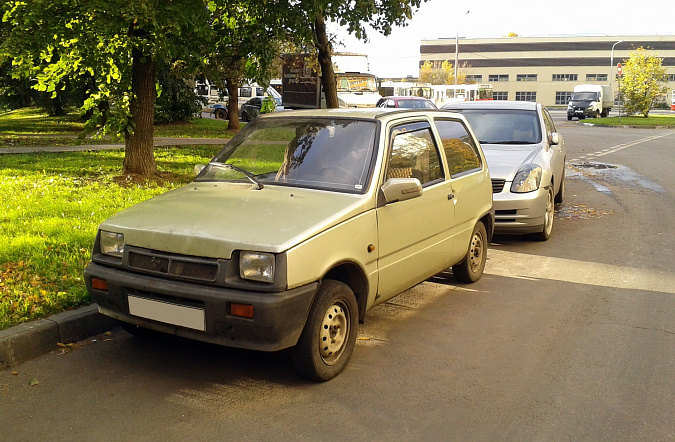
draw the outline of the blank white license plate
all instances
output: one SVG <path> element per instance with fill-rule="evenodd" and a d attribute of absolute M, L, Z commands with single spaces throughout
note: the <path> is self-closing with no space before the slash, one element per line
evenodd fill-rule
<path fill-rule="evenodd" d="M 204 310 L 197 308 L 184 306 L 142 298 L 134 296 L 128 296 L 129 310 L 132 315 L 183 327 L 205 331 L 205 317 Z"/>

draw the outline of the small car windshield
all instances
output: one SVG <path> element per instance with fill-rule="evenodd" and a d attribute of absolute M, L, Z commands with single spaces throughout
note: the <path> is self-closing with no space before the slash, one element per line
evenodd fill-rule
<path fill-rule="evenodd" d="M 542 139 L 541 128 L 537 111 L 521 110 L 491 109 L 462 109 L 459 110 L 467 119 L 478 139 L 481 144 L 535 144 L 541 142 Z"/>
<path fill-rule="evenodd" d="M 195 181 L 250 181 L 249 176 L 266 185 L 280 185 L 359 193 L 364 192 L 371 174 L 375 145 L 376 121 L 350 119 L 289 117 L 285 118 L 261 118 L 251 123 L 227 144 L 199 174 Z M 237 168 L 221 167 L 229 163 Z"/>

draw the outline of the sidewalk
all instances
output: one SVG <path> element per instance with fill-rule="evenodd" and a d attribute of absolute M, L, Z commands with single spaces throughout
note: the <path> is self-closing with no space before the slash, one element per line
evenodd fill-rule
<path fill-rule="evenodd" d="M 46 146 L 42 147 L 36 146 L 4 148 L 0 146 L 0 154 L 16 154 L 27 153 L 50 152 L 71 152 L 80 151 L 103 150 L 124 149 L 124 143 L 115 143 L 113 144 L 100 144 L 72 146 Z M 208 144 L 219 145 L 225 145 L 231 138 L 189 138 L 167 137 L 155 137 L 153 144 L 155 146 L 189 145 L 204 145 Z"/>

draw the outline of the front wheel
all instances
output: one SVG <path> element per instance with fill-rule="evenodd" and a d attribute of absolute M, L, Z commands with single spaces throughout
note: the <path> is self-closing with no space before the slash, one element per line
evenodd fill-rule
<path fill-rule="evenodd" d="M 478 281 L 481 277 L 483 273 L 487 258 L 487 249 L 488 243 L 486 229 L 483 223 L 479 221 L 474 228 L 466 255 L 462 262 L 452 267 L 454 277 L 460 282 L 465 283 L 472 283 Z"/>
<path fill-rule="evenodd" d="M 542 227 L 542 231 L 538 233 L 534 234 L 535 239 L 541 241 L 545 241 L 549 239 L 551 235 L 553 226 L 554 214 L 554 206 L 553 185 L 549 190 L 548 195 L 547 202 L 544 214 L 544 223 Z"/>
<path fill-rule="evenodd" d="M 343 371 L 350 359 L 354 348 L 358 331 L 358 308 L 355 297 L 351 289 L 344 283 L 332 280 L 324 280 L 320 286 L 303 331 L 297 344 L 292 350 L 292 358 L 296 371 L 304 378 L 315 381 L 326 381 L 333 378 Z"/>

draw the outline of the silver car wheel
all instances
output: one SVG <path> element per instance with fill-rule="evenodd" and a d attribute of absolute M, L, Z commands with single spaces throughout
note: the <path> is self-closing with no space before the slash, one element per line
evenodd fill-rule
<path fill-rule="evenodd" d="M 483 237 L 479 232 L 475 232 L 472 239 L 470 246 L 469 255 L 469 262 L 470 268 L 472 272 L 477 272 L 481 266 L 484 260 L 483 255 L 485 252 L 485 247 Z"/>

